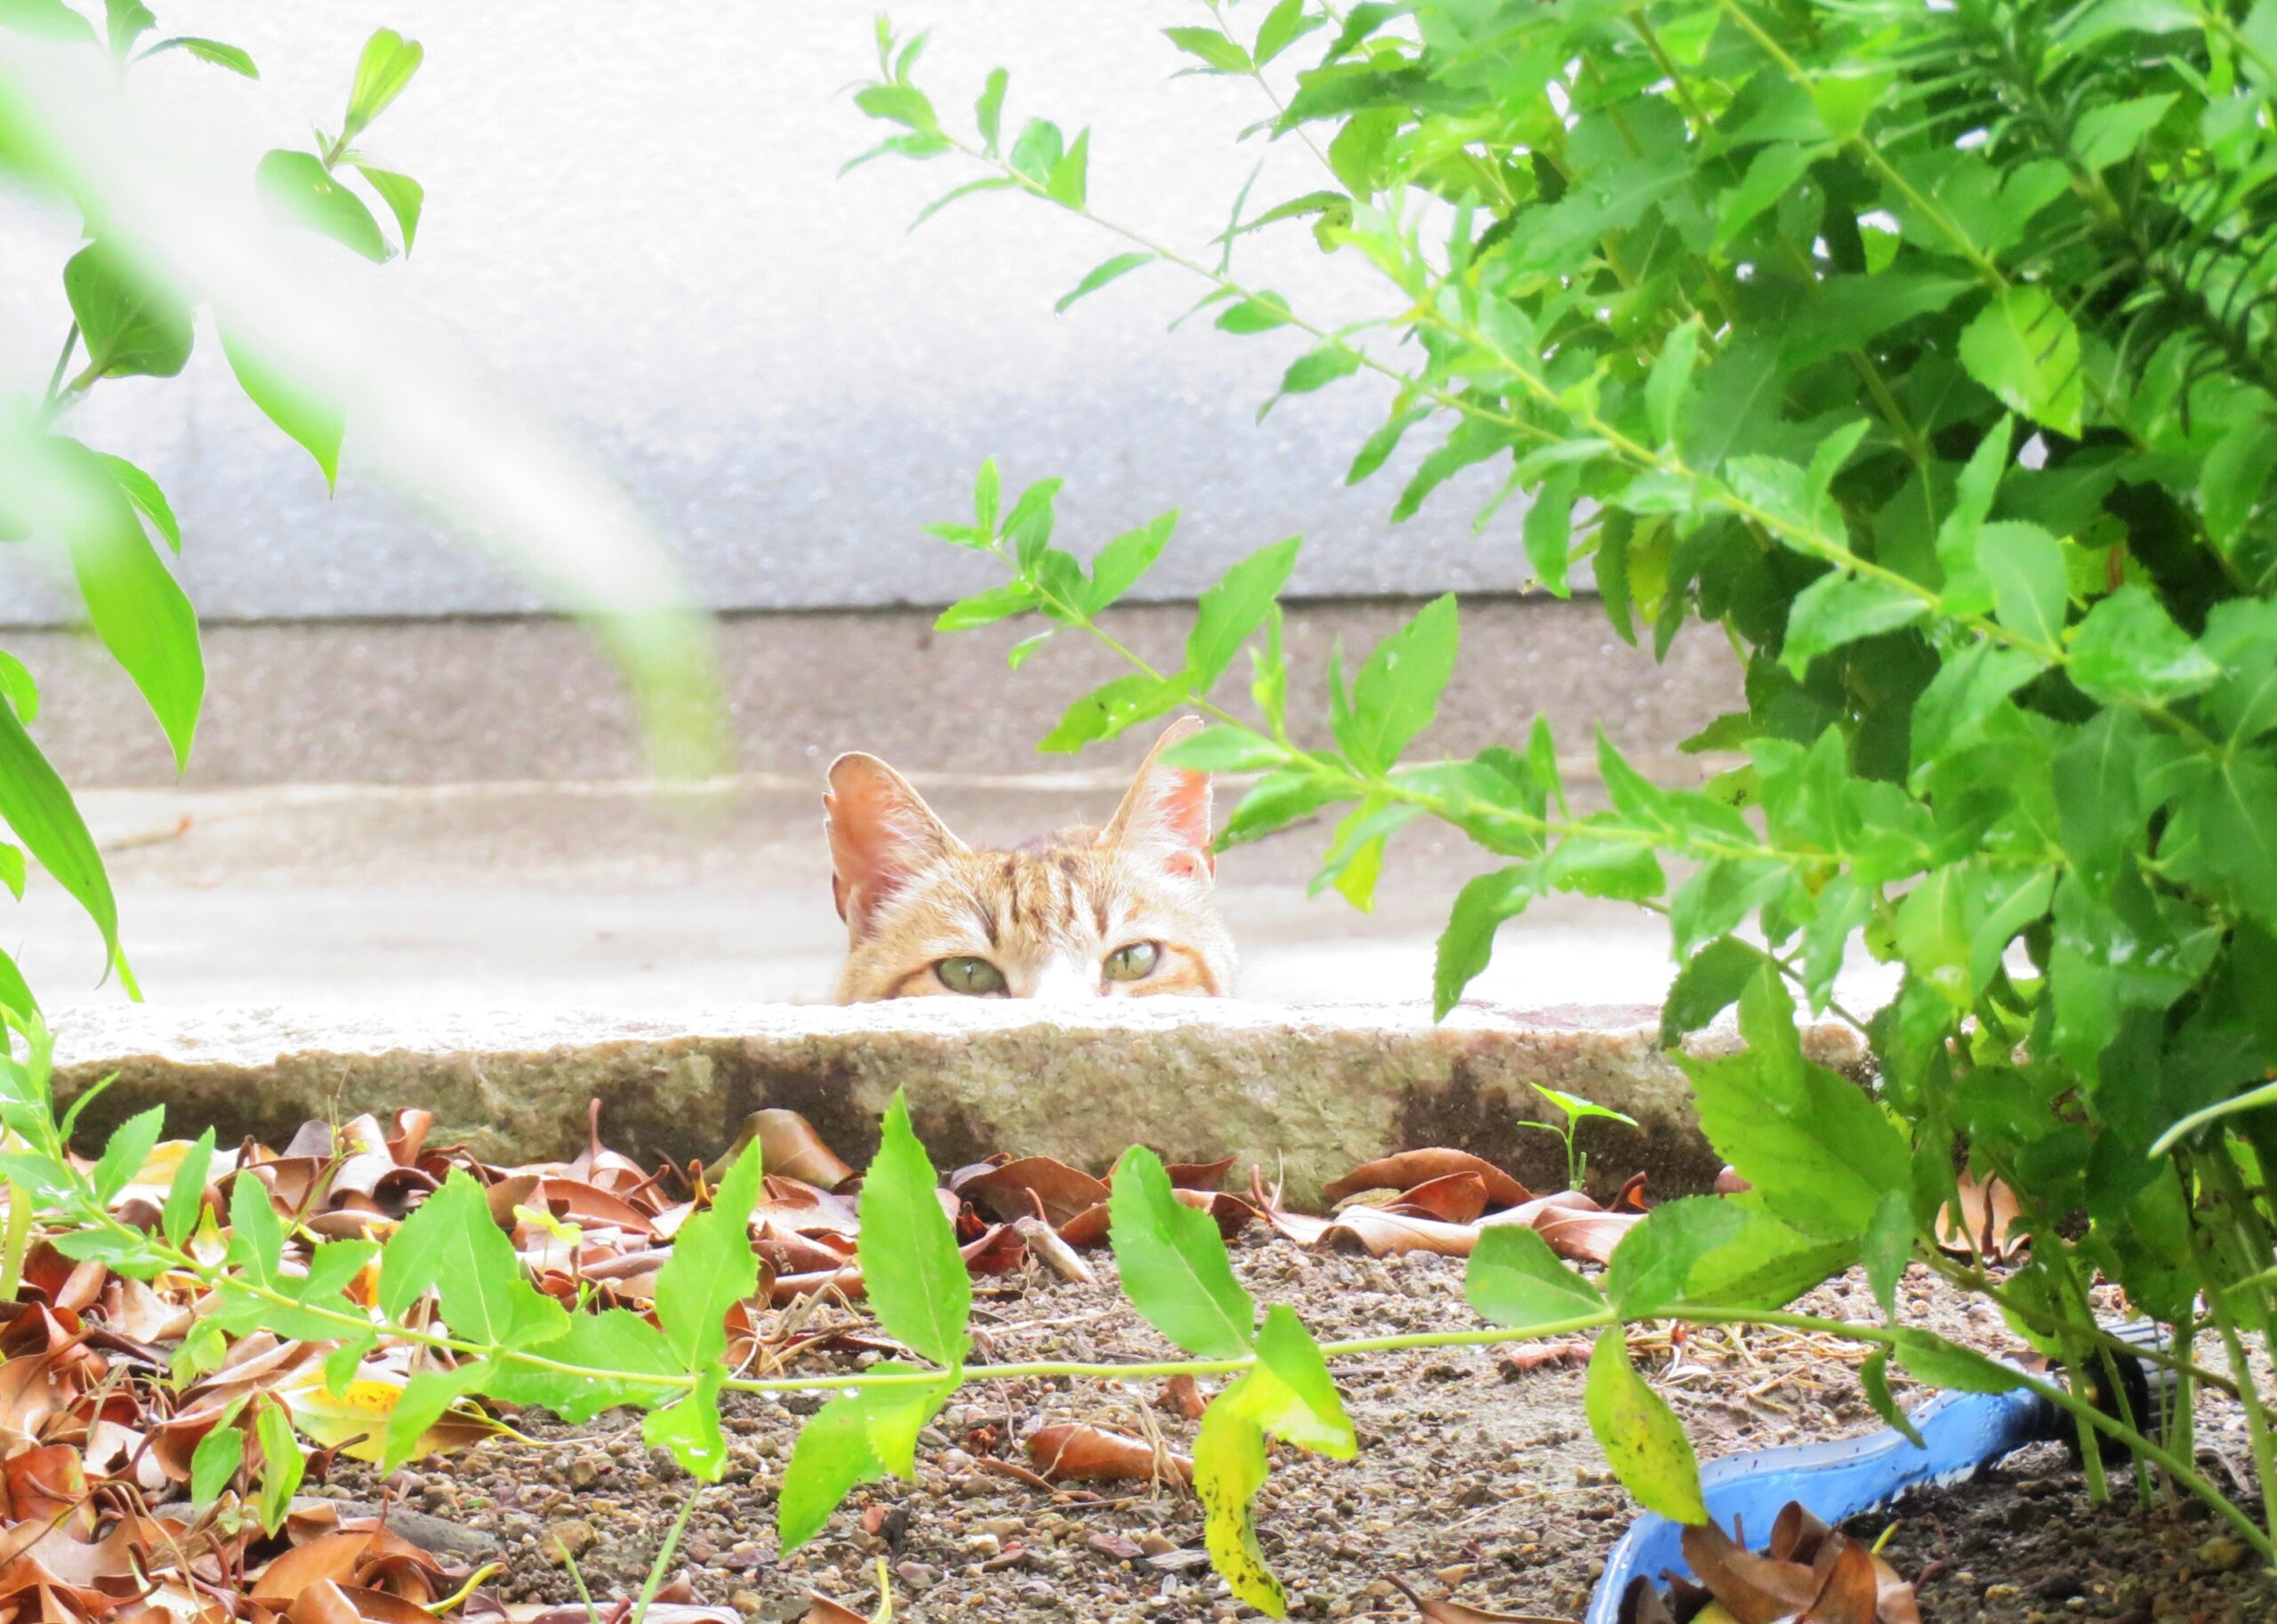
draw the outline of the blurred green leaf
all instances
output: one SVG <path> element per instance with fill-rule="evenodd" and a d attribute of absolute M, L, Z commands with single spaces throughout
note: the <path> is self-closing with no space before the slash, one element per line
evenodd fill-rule
<path fill-rule="evenodd" d="M 343 124 L 342 141 L 353 141 L 405 90 L 423 60 L 423 47 L 417 42 L 406 40 L 393 29 L 381 28 L 366 42 L 356 68 Z"/>
<path fill-rule="evenodd" d="M 424 198 L 423 186 L 412 177 L 359 161 L 353 165 L 390 209 L 398 222 L 406 255 L 409 255 L 414 242 Z"/>
<path fill-rule="evenodd" d="M 1155 257 L 1151 252 L 1133 252 L 1116 254 L 1095 267 L 1067 293 L 1062 296 L 1054 306 L 1055 312 L 1064 313 L 1073 303 L 1135 269 L 1152 261 Z"/>
<path fill-rule="evenodd" d="M 89 358 L 84 375 L 91 379 L 134 375 L 172 376 L 181 373 L 191 351 L 194 336 L 189 303 L 162 278 L 147 272 L 121 250 L 98 240 L 79 250 L 66 264 L 63 275 L 66 293 Z"/>
<path fill-rule="evenodd" d="M 277 219 L 332 238 L 374 262 L 385 262 L 390 253 L 374 216 L 361 199 L 334 178 L 318 157 L 303 152 L 279 149 L 266 153 L 256 167 L 256 184 L 263 203 Z"/>
<path fill-rule="evenodd" d="M 273 363 L 251 343 L 223 329 L 221 337 L 231 370 L 246 396 L 274 424 L 311 454 L 324 474 L 328 492 L 336 486 L 339 457 L 345 425 L 345 406 L 320 398 Z"/>

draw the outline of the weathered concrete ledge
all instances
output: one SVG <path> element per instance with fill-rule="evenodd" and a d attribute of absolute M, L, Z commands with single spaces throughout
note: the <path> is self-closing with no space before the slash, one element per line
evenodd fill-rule
<path fill-rule="evenodd" d="M 1592 1122 L 1582 1142 L 1609 1177 L 1644 1167 L 1664 1194 L 1705 1187 L 1718 1164 L 1700 1137 L 1686 1079 L 1655 1041 L 1656 1012 L 1633 1007 L 1512 1011 L 1466 1006 L 1436 1026 L 1421 1004 L 1295 1009 L 1232 1001 L 1144 1001 L 1075 1012 L 1020 1003 L 933 1000 L 847 1009 L 764 1004 L 674 1023 L 542 1011 L 397 1019 L 289 1009 L 168 1010 L 116 1006 L 59 1013 L 57 1093 L 67 1099 L 116 1073 L 84 1119 L 90 1136 L 154 1103 L 168 1106 L 171 1133 L 217 1130 L 280 1145 L 302 1122 L 417 1105 L 435 1112 L 439 1142 L 462 1141 L 501 1162 L 567 1156 L 585 1142 L 588 1101 L 600 1099 L 605 1140 L 640 1158 L 718 1155 L 750 1112 L 769 1105 L 798 1110 L 857 1166 L 875 1146 L 878 1120 L 896 1088 L 906 1088 L 918 1129 L 944 1169 L 994 1153 L 1049 1154 L 1098 1171 L 1134 1141 L 1196 1162 L 1233 1154 L 1284 1176 L 1291 1198 L 1307 1198 L 1356 1163 L 1395 1150 L 1448 1144 L 1497 1160 L 1529 1183 L 1562 1184 L 1562 1153 L 1553 1137 L 1517 1124 L 1556 1116 L 1535 1084 L 1591 1099 L 1637 1118 L 1637 1130 Z M 1855 1035 L 1830 1025 L 1807 1035 L 1814 1058 L 1845 1070 L 1864 1064 Z M 1736 1039 L 1710 1031 L 1694 1047 L 1726 1050 Z"/>

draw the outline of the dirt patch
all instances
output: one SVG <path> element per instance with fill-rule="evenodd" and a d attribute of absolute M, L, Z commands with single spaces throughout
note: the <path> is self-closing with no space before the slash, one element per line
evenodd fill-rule
<path fill-rule="evenodd" d="M 1871 1539 L 1896 1518 L 1898 1526 L 1884 1553 L 1905 1573 L 1915 1575 L 1924 1618 L 1988 1624 L 2043 1624 L 2072 1618 L 2123 1620 L 2129 1624 L 2260 1624 L 2277 1616 L 2277 1581 L 2257 1568 L 2251 1550 L 2202 1501 L 2156 1493 L 2147 1508 L 2136 1500 L 2131 1475 L 2122 1468 L 2113 1477 L 2114 1506 L 2099 1509 L 2087 1504 L 2080 1476 L 2062 1448 L 2042 1445 L 2019 1453 L 1967 1484 L 1911 1497 L 1891 1515 L 1855 1519 L 1848 1531 Z M 2238 1464 L 2218 1451 L 2201 1450 L 2201 1459 L 2219 1479 Z M 2241 1493 L 2249 1511 L 2258 1502 Z"/>
<path fill-rule="evenodd" d="M 737 1397 L 728 1407 L 734 1465 L 693 1514 L 683 1564 L 699 1596 L 766 1620 L 796 1618 L 809 1588 L 858 1604 L 874 1592 L 878 1557 L 885 1557 L 905 1617 L 961 1623 L 1011 1617 L 1179 1624 L 1242 1613 L 1202 1556 L 1200 1508 L 1182 1489 L 1048 1492 L 992 1474 L 983 1459 L 1026 1460 L 1020 1440 L 1041 1426 L 1080 1420 L 1160 1435 L 1173 1451 L 1191 1448 L 1193 1423 L 1162 1408 L 1160 1381 L 1058 1381 L 976 1385 L 961 1395 L 924 1438 L 916 1485 L 893 1480 L 857 1491 L 811 1546 L 783 1558 L 773 1536 L 773 1505 L 796 1430 L 818 1395 Z M 1389 1580 L 1504 1611 L 1578 1616 L 1608 1549 L 1637 1509 L 1609 1475 L 1582 1419 L 1580 1364 L 1558 1360 L 1519 1370 L 1503 1348 L 1405 1351 L 1345 1359 L 1337 1371 L 1363 1446 L 1357 1461 L 1339 1464 L 1281 1450 L 1259 1507 L 1262 1540 L 1300 1619 L 1412 1612 Z M 2088 1514 L 2061 1450 L 1997 1479 L 1980 1507 L 1968 1488 L 1901 1508 L 1895 1551 L 1903 1572 L 1927 1572 L 1927 1616 L 2020 1624 L 2069 1616 L 2114 1617 L 2160 1596 L 2215 1596 L 2209 1622 L 2255 1596 L 2243 1572 L 2184 1571 L 2216 1528 L 2191 1513 Z M 595 1593 L 629 1593 L 645 1572 L 691 1481 L 640 1441 L 636 1417 L 614 1413 L 583 1429 L 536 1424 L 543 1447 L 503 1441 L 447 1467 L 395 1479 L 408 1504 L 496 1537 L 506 1565 L 497 1588 L 507 1598 L 569 1599 L 575 1587 L 554 1547 L 566 1541 Z M 1633 1339 L 1639 1363 L 1683 1418 L 1702 1457 L 1873 1430 L 1853 1374 L 1858 1349 L 1783 1331 L 1691 1330 L 1672 1342 L 1666 1329 Z M 1312 1253 L 1254 1230 L 1233 1249 L 1237 1269 L 1259 1300 L 1291 1303 L 1323 1340 L 1468 1323 L 1459 1260 L 1420 1255 L 1386 1260 Z M 977 1282 L 975 1326 L 986 1360 L 1145 1361 L 1174 1354 L 1119 1297 L 1109 1257 L 1094 1254 L 1100 1283 L 1080 1288 L 1039 1274 Z M 1991 1307 L 1962 1300 L 1917 1270 L 1903 1290 L 1904 1319 L 1996 1353 L 2019 1352 Z M 1818 1313 L 1875 1318 L 1864 1285 L 1851 1278 L 1826 1286 L 1802 1305 Z M 2046 1518 L 2019 1544 L 2009 1519 Z M 2221 1439 L 2227 1417 L 2209 1410 L 2208 1435 Z"/>

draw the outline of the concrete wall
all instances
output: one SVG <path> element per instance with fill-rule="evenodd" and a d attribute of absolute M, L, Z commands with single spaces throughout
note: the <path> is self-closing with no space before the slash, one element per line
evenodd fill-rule
<path fill-rule="evenodd" d="M 1040 204 L 983 196 L 905 232 L 921 204 L 971 172 L 884 160 L 839 180 L 836 168 L 874 134 L 843 92 L 872 62 L 869 8 L 699 0 L 626 6 L 453 0 L 279 5 L 273 0 L 182 0 L 157 5 L 165 29 L 223 36 L 253 51 L 265 76 L 253 85 L 174 53 L 139 70 L 148 94 L 211 132 L 248 175 L 260 152 L 336 122 L 360 41 L 382 23 L 425 43 L 427 65 L 366 145 L 429 189 L 416 253 L 394 271 L 406 297 L 610 467 L 681 545 L 704 597 L 721 609 L 937 602 L 994 579 L 994 568 L 919 534 L 920 524 L 959 511 L 975 465 L 994 453 L 1014 479 L 1066 475 L 1066 535 L 1083 549 L 1170 505 L 1187 515 L 1155 590 L 1191 592 L 1238 555 L 1294 531 L 1308 539 L 1297 587 L 1316 595 L 1509 589 L 1526 580 L 1515 505 L 1480 538 L 1468 522 L 1491 478 L 1461 484 L 1396 532 L 1384 519 L 1413 455 L 1355 492 L 1340 474 L 1389 392 L 1361 379 L 1251 418 L 1301 341 L 1163 329 L 1198 292 L 1180 273 L 1153 267 L 1057 317 L 1051 301 L 1120 244 Z M 239 396 L 207 331 L 183 379 L 104 383 L 76 413 L 73 431 L 148 466 L 170 490 L 185 525 L 184 575 L 209 619 L 422 615 L 531 610 L 532 597 L 358 475 L 352 424 L 339 496 Z M 1158 28 L 1199 19 L 1198 6 L 1078 0 L 910 0 L 895 21 L 935 30 L 920 76 L 959 117 L 990 65 L 1012 68 L 1008 126 L 1036 112 L 1093 129 L 1093 205 L 1195 251 L 1216 230 L 1252 164 L 1265 160 L 1252 199 L 1272 202 L 1321 183 L 1302 146 L 1233 139 L 1265 109 L 1246 83 L 1170 76 L 1182 63 Z M 0 371 L 36 389 L 68 321 L 57 273 L 76 225 L 0 202 Z M 1355 256 L 1323 256 L 1301 229 L 1243 248 L 1238 269 L 1331 320 L 1388 309 Z M 0 623 L 70 616 L 51 557 L 0 549 Z"/>

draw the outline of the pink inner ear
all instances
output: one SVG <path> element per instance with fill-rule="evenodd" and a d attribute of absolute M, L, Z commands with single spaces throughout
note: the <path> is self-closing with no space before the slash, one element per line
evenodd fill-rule
<path fill-rule="evenodd" d="M 899 890 L 929 857 L 937 853 L 938 839 L 925 814 L 911 807 L 899 784 L 859 760 L 842 763 L 832 772 L 830 791 L 825 797 L 828 836 L 834 870 L 833 889 L 839 913 L 858 931 L 865 928 L 866 919 Z"/>
<path fill-rule="evenodd" d="M 1187 877 L 1206 877 L 1214 873 L 1214 854 L 1210 850 L 1211 836 L 1211 781 L 1206 773 L 1159 766 L 1150 772 L 1144 791 L 1145 799 L 1126 834 L 1173 848 L 1164 861 L 1170 872 Z"/>
<path fill-rule="evenodd" d="M 1175 768 L 1160 769 L 1152 820 L 1167 834 L 1180 843 L 1206 850 L 1211 843 L 1211 800 L 1210 777 L 1204 773 Z"/>

